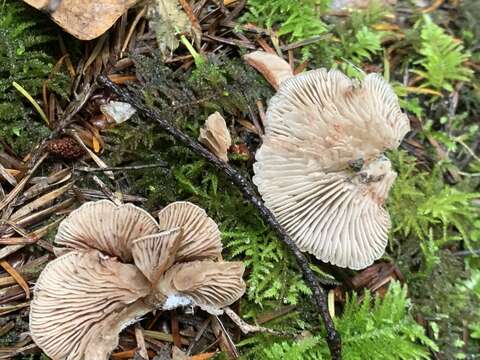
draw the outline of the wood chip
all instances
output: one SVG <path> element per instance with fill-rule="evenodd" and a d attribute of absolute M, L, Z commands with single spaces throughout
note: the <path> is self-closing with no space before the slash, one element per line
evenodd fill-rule
<path fill-rule="evenodd" d="M 135 330 L 135 336 L 137 343 L 137 354 L 143 358 L 144 359 L 148 360 L 149 356 L 146 347 L 145 340 L 143 335 L 142 328 L 137 324 L 136 323 Z"/>

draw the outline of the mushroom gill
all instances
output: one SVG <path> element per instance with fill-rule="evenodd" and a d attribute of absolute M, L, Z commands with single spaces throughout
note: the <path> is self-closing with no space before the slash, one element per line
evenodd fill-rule
<path fill-rule="evenodd" d="M 153 309 L 140 302 L 148 294 L 151 287 L 142 274 L 134 265 L 120 263 L 115 259 L 104 255 L 95 249 L 86 251 L 72 251 L 50 262 L 42 272 L 37 281 L 30 312 L 30 330 L 32 338 L 51 359 L 107 359 L 107 355 L 117 346 L 119 332 L 123 326 Z M 97 352 L 103 356 L 87 357 L 86 353 L 95 338 L 98 345 Z M 129 312 L 129 317 L 125 319 L 124 312 Z"/>
<path fill-rule="evenodd" d="M 224 262 L 202 261 L 193 261 L 195 262 L 180 263 L 176 264 L 165 273 L 158 283 L 157 288 L 160 293 L 167 295 L 164 305 L 165 308 L 169 308 L 175 299 L 184 299 L 212 314 L 221 314 L 220 309 L 232 303 L 244 293 L 245 287 L 243 283 L 236 280 L 243 275 L 244 268 L 242 262 Z"/>
<path fill-rule="evenodd" d="M 131 250 L 132 246 L 132 241 L 142 236 L 159 233 L 159 228 L 157 222 L 149 213 L 142 209 L 131 204 L 126 204 L 118 206 L 112 202 L 107 200 L 101 200 L 94 202 L 87 202 L 72 212 L 60 225 L 55 238 L 55 243 L 64 247 L 79 250 L 92 249 L 96 249 L 106 254 L 117 257 L 126 262 L 130 262 L 132 258 Z"/>
<path fill-rule="evenodd" d="M 172 203 L 159 213 L 160 225 L 145 211 L 132 205 L 116 205 L 104 200 L 84 204 L 70 214 L 59 227 L 56 242 L 67 247 L 59 252 L 64 254 L 48 264 L 41 274 L 35 287 L 30 316 L 30 327 L 32 338 L 46 354 L 54 359 L 80 360 L 85 359 L 107 359 L 109 354 L 118 344 L 118 335 L 122 329 L 154 309 L 166 310 L 185 305 L 198 306 L 211 313 L 219 314 L 222 307 L 229 305 L 240 298 L 246 289 L 242 277 L 244 269 L 242 263 L 221 261 L 222 246 L 217 225 L 200 207 L 187 202 Z"/>
<path fill-rule="evenodd" d="M 367 75 L 362 82 L 351 80 L 339 71 L 320 69 L 301 74 L 282 82 L 278 92 L 270 101 L 266 116 L 265 131 L 261 148 L 257 151 L 253 180 L 268 207 L 302 250 L 311 253 L 321 260 L 338 266 L 359 269 L 366 267 L 383 254 L 387 241 L 390 219 L 383 205 L 396 176 L 383 152 L 397 147 L 410 128 L 408 118 L 401 111 L 396 96 L 388 83 L 375 73 Z"/>

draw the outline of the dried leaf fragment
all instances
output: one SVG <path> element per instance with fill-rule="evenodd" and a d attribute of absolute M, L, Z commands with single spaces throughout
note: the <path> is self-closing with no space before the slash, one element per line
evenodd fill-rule
<path fill-rule="evenodd" d="M 232 143 L 230 134 L 227 127 L 225 120 L 221 114 L 217 112 L 215 112 L 208 117 L 203 127 L 200 131 L 199 141 L 206 146 L 210 150 L 218 157 L 225 162 L 228 162 L 228 158 L 227 153 Z"/>
<path fill-rule="evenodd" d="M 102 113 L 117 124 L 123 123 L 129 119 L 135 114 L 136 110 L 129 104 L 124 102 L 114 101 L 110 101 L 109 103 L 99 106 Z"/>
<path fill-rule="evenodd" d="M 150 24 L 155 31 L 158 45 L 161 52 L 165 57 L 170 56 L 173 51 L 178 47 L 179 43 L 177 34 L 182 33 L 191 33 L 191 24 L 185 12 L 181 8 L 178 0 L 154 0 L 149 5 L 147 11 L 147 16 L 150 20 Z"/>
<path fill-rule="evenodd" d="M 81 40 L 90 40 L 98 37 L 107 31 L 125 11 L 126 11 L 139 0 L 85 0 L 81 1 L 71 0 L 23 0 L 28 4 L 40 10 L 45 10 L 50 13 L 51 18 L 66 31 Z"/>

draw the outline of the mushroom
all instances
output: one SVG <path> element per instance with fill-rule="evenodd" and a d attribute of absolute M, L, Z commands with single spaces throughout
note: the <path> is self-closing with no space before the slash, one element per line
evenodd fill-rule
<path fill-rule="evenodd" d="M 282 58 L 275 54 L 262 51 L 255 51 L 245 55 L 244 58 L 246 62 L 260 72 L 271 85 L 277 90 L 282 82 L 291 78 L 294 76 L 291 66 Z"/>
<path fill-rule="evenodd" d="M 167 295 L 163 308 L 168 309 L 178 307 L 177 303 L 186 304 L 195 304 L 211 314 L 222 314 L 220 308 L 232 303 L 243 293 L 244 289 L 235 279 L 236 274 L 243 273 L 243 264 L 238 262 L 193 261 L 195 262 L 181 263 L 176 264 L 166 272 L 157 284 L 157 292 Z"/>
<path fill-rule="evenodd" d="M 209 116 L 205 122 L 204 127 L 200 129 L 200 135 L 198 139 L 204 145 L 218 157 L 225 162 L 228 162 L 227 152 L 231 145 L 231 137 L 226 124 L 225 120 L 219 112 L 215 112 Z"/>
<path fill-rule="evenodd" d="M 32 338 L 44 351 L 52 359 L 107 359 L 106 355 L 117 346 L 119 331 L 133 320 L 150 311 L 151 307 L 141 300 L 150 293 L 150 285 L 139 270 L 134 265 L 122 263 L 95 250 L 73 251 L 50 262 L 42 272 L 37 281 L 35 288 L 35 295 L 31 305 L 30 316 L 30 330 Z"/>
<path fill-rule="evenodd" d="M 311 253 L 321 260 L 342 267 L 357 269 L 364 268 L 383 255 L 386 246 L 390 221 L 389 215 L 383 205 L 396 176 L 389 161 L 383 154 L 386 150 L 397 148 L 405 134 L 410 130 L 408 118 L 401 112 L 397 98 L 390 86 L 377 74 L 368 74 L 361 83 L 350 79 L 339 71 L 320 69 L 301 74 L 282 82 L 278 92 L 270 101 L 266 116 L 263 144 L 256 154 L 253 180 L 266 204 L 302 251 Z"/>
<path fill-rule="evenodd" d="M 96 249 L 106 254 L 119 258 L 125 262 L 130 262 L 132 259 L 131 249 L 133 240 L 137 239 L 142 236 L 158 233 L 160 229 L 155 219 L 146 211 L 131 204 L 116 206 L 114 203 L 107 200 L 102 200 L 95 202 L 87 202 L 75 210 L 60 224 L 55 240 L 56 244 L 68 248 L 80 250 L 92 249 Z"/>
<path fill-rule="evenodd" d="M 86 203 L 71 213 L 60 225 L 55 242 L 66 247 L 59 251 L 62 255 L 48 264 L 41 274 L 36 284 L 30 312 L 30 329 L 33 340 L 53 359 L 107 359 L 109 354 L 118 344 L 119 331 L 154 309 L 168 310 L 181 306 L 198 306 L 213 314 L 222 313 L 221 308 L 229 305 L 241 297 L 246 289 L 242 277 L 244 268 L 241 262 L 225 262 L 220 259 L 222 249 L 218 227 L 202 208 L 188 202 L 171 203 L 159 213 L 159 223 L 145 211 L 130 204 L 118 206 L 106 200 Z"/>

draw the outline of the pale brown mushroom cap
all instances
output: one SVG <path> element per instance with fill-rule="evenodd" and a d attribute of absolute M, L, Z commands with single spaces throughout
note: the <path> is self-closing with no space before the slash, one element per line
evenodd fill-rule
<path fill-rule="evenodd" d="M 30 310 L 30 330 L 33 341 L 52 359 L 73 359 L 78 360 L 107 359 L 110 352 L 117 346 L 119 333 L 121 329 L 152 309 L 140 300 L 150 292 L 150 284 L 135 266 L 118 262 L 116 259 L 108 257 L 95 250 L 88 251 L 73 251 L 50 262 L 42 272 L 36 283 L 34 296 Z M 94 358 L 88 354 L 95 354 Z"/>
<path fill-rule="evenodd" d="M 202 261 L 197 261 L 193 262 L 176 264 L 165 273 L 155 288 L 168 297 L 162 307 L 167 310 L 174 308 L 180 305 L 195 305 L 212 314 L 220 314 L 223 307 L 230 305 L 241 297 L 245 291 L 245 284 L 242 278 L 244 270 L 244 265 L 240 262 L 224 262 Z"/>
<path fill-rule="evenodd" d="M 91 40 L 101 35 L 108 30 L 123 13 L 129 8 L 135 4 L 138 0 L 85 0 L 81 1 L 75 0 L 61 0 L 58 6 L 50 15 L 52 19 L 66 31 L 81 40 Z M 38 9 L 45 9 L 51 1 L 45 0 L 23 0 L 28 4 Z"/>
<path fill-rule="evenodd" d="M 224 118 L 219 112 L 215 112 L 209 116 L 205 122 L 204 126 L 200 130 L 199 141 L 203 144 L 218 157 L 225 162 L 228 162 L 228 157 L 227 153 L 232 143 L 230 134 L 228 129 Z"/>
<path fill-rule="evenodd" d="M 293 77 L 294 75 L 290 64 L 277 55 L 263 51 L 255 51 L 245 55 L 244 58 L 246 62 L 260 72 L 271 85 L 276 89 L 285 81 Z"/>
<path fill-rule="evenodd" d="M 126 204 L 118 206 L 112 202 L 107 200 L 101 200 L 94 202 L 87 202 L 71 213 L 60 225 L 55 240 L 56 244 L 69 248 L 81 250 L 90 249 L 96 249 L 106 254 L 118 257 L 125 262 L 132 261 L 132 241 L 141 237 L 160 232 L 157 222 L 149 213 L 142 209 L 131 204 Z"/>
<path fill-rule="evenodd" d="M 220 232 L 216 223 L 206 214 L 205 210 L 189 202 L 173 202 L 159 212 L 159 226 L 161 230 L 168 230 L 178 228 L 182 229 L 181 239 L 176 256 L 176 261 L 181 262 L 186 261 L 210 259 L 215 259 L 221 257 L 222 246 Z"/>
<path fill-rule="evenodd" d="M 388 213 L 383 207 L 383 203 L 396 176 L 388 160 L 380 155 L 384 150 L 396 148 L 410 128 L 408 118 L 401 111 L 396 96 L 388 84 L 378 75 L 369 74 L 360 84 L 351 80 L 340 72 L 321 69 L 304 73 L 282 83 L 279 92 L 271 99 L 267 113 L 263 145 L 257 152 L 253 179 L 267 206 L 274 214 L 300 248 L 315 255 L 320 260 L 344 267 L 359 269 L 369 265 L 383 254 L 386 245 L 390 219 Z M 364 165 L 358 173 L 351 170 L 351 164 L 361 159 Z"/>
<path fill-rule="evenodd" d="M 263 145 L 257 155 L 257 160 L 261 160 L 270 153 L 276 153 L 289 158 L 300 158 L 311 162 L 311 166 L 316 166 L 321 171 L 335 171 L 345 169 L 350 161 L 361 158 L 366 161 L 373 160 L 385 150 L 397 148 L 405 134 L 410 130 L 409 122 L 407 116 L 401 112 L 396 95 L 386 81 L 376 74 L 368 74 L 361 84 L 351 80 L 339 71 L 321 69 L 303 73 L 284 82 L 276 95 L 270 100 L 266 116 L 265 133 Z"/>
<path fill-rule="evenodd" d="M 176 259 L 176 254 L 182 241 L 182 232 L 181 228 L 176 228 L 174 229 L 164 231 L 158 234 L 149 235 L 140 238 L 134 241 L 132 251 L 135 264 L 142 272 L 151 283 L 155 283 L 158 279 L 168 268 L 172 266 Z"/>

